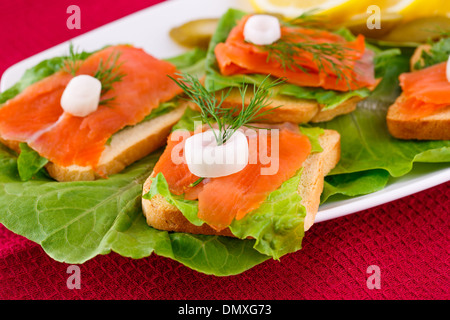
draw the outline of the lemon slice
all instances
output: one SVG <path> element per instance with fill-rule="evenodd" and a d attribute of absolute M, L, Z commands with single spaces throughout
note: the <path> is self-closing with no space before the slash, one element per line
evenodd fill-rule
<path fill-rule="evenodd" d="M 373 3 L 373 0 L 250 0 L 253 6 L 257 12 L 261 12 L 281 14 L 287 18 L 294 18 L 311 11 L 314 10 L 314 13 L 319 15 L 330 21 L 336 22 L 343 21 L 352 16 L 359 13 L 365 12 L 370 4 Z"/>
<path fill-rule="evenodd" d="M 382 37 L 390 32 L 401 20 L 402 16 L 396 13 L 385 13 L 383 12 L 380 17 L 380 28 L 369 28 L 367 23 L 369 18 L 371 14 L 369 13 L 360 14 L 356 15 L 345 21 L 342 25 L 351 31 L 355 34 L 362 34 L 367 37 L 377 39 Z"/>
<path fill-rule="evenodd" d="M 390 13 L 397 13 L 403 16 L 405 20 L 410 20 L 423 17 L 427 17 L 439 15 L 445 16 L 450 14 L 450 1 L 446 0 L 387 0 L 387 4 L 385 10 Z"/>

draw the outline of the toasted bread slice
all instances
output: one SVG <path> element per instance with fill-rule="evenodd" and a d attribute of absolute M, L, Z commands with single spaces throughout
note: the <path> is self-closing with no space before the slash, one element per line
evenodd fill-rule
<path fill-rule="evenodd" d="M 277 109 L 258 120 L 258 122 L 267 123 L 281 123 L 286 122 L 299 123 L 318 122 L 329 121 L 337 116 L 349 113 L 355 110 L 357 105 L 363 98 L 357 97 L 353 97 L 344 102 L 340 105 L 334 108 L 328 110 L 324 110 L 324 106 L 314 100 L 304 99 L 299 99 L 285 95 L 278 95 L 271 98 L 271 107 L 277 107 Z M 232 108 L 242 105 L 242 99 L 238 88 L 233 88 L 222 104 L 223 107 Z M 249 90 L 245 96 L 244 102 L 247 107 L 253 95 Z M 199 110 L 198 106 L 192 102 L 191 102 L 189 106 L 195 110 Z M 221 99 L 221 93 L 217 93 L 217 99 Z"/>
<path fill-rule="evenodd" d="M 388 129 L 391 135 L 399 139 L 404 139 L 408 140 L 412 139 L 421 140 L 450 140 L 450 105 L 431 115 L 415 119 L 411 119 L 405 116 L 399 109 L 399 105 L 405 101 L 405 97 L 402 93 L 397 99 L 393 105 L 389 107 L 387 115 L 387 123 Z"/>
<path fill-rule="evenodd" d="M 306 215 L 304 227 L 306 232 L 313 225 L 320 202 L 320 196 L 323 190 L 324 178 L 328 173 L 338 162 L 340 158 L 340 137 L 339 133 L 333 130 L 325 130 L 324 134 L 320 136 L 319 141 L 324 151 L 319 153 L 315 153 L 308 156 L 304 163 L 301 179 L 298 188 L 298 192 L 302 198 L 301 203 L 306 209 L 307 215 Z M 190 233 L 195 234 L 216 235 L 233 236 L 229 228 L 218 232 L 205 224 L 201 226 L 196 226 L 190 223 L 176 207 L 170 204 L 161 195 L 156 195 L 150 200 L 142 199 L 142 206 L 148 225 L 161 230 Z M 150 188 L 152 174 L 145 182 L 143 188 L 143 194 L 146 194 Z"/>
<path fill-rule="evenodd" d="M 144 157 L 153 151 L 164 145 L 173 125 L 179 121 L 183 114 L 186 107 L 185 102 L 178 107 L 170 112 L 153 119 L 122 130 L 115 134 L 103 152 L 99 161 L 99 167 L 95 170 L 90 167 L 83 167 L 75 165 L 65 167 L 49 162 L 46 166 L 49 175 L 58 181 L 85 181 L 94 180 L 100 177 L 104 177 L 122 171 L 125 167 L 138 160 Z M 20 153 L 19 142 L 15 141 L 7 141 L 0 139 L 3 144 Z"/>
<path fill-rule="evenodd" d="M 396 100 L 393 105 L 389 107 L 386 120 L 387 122 L 388 129 L 391 135 L 399 139 L 412 140 L 446 140 L 450 139 L 450 105 L 444 108 L 431 115 L 415 119 L 411 119 L 404 115 L 400 110 L 399 105 L 405 101 L 406 97 L 402 93 Z M 421 60 L 422 51 L 430 51 L 431 46 L 426 44 L 417 47 L 410 61 L 410 67 L 412 71 L 416 70 L 414 65 Z"/>

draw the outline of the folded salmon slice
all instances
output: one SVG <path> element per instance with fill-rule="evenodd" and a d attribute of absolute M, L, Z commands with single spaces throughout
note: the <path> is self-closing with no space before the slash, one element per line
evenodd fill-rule
<path fill-rule="evenodd" d="M 277 136 L 267 135 L 267 155 L 272 156 L 272 161 L 278 161 L 278 170 L 264 174 L 263 168 L 267 169 L 275 162 L 267 163 L 259 154 L 261 140 L 256 136 L 248 137 L 248 139 L 257 139 L 256 143 L 249 142 L 250 147 L 249 152 L 249 159 L 257 159 L 247 165 L 243 170 L 228 176 L 206 179 L 195 187 L 189 186 L 200 178 L 191 173 L 186 164 L 180 164 L 174 165 L 171 159 L 172 152 L 183 155 L 183 142 L 177 146 L 178 142 L 173 142 L 169 137 L 169 142 L 162 156 L 154 168 L 154 175 L 162 173 L 168 183 L 171 193 L 179 195 L 184 194 L 186 199 L 194 200 L 198 198 L 198 217 L 217 230 L 222 230 L 228 227 L 234 219 L 241 219 L 250 212 L 258 208 L 271 192 L 277 189 L 287 180 L 296 174 L 311 151 L 311 145 L 307 136 L 282 127 Z M 278 156 L 271 149 L 272 143 L 271 139 L 278 139 Z M 176 145 L 178 149 L 174 151 Z"/>
<path fill-rule="evenodd" d="M 134 125 L 138 123 L 156 107 L 161 103 L 173 98 L 182 91 L 168 76 L 176 77 L 177 70 L 174 65 L 157 59 L 140 49 L 125 45 L 108 47 L 93 54 L 81 63 L 76 75 L 85 74 L 94 75 L 100 63 L 112 62 L 111 57 L 118 55 L 117 65 L 121 65 L 117 71 L 124 75 L 121 81 L 113 84 L 112 89 L 102 96 L 102 100 L 112 99 L 107 104 L 99 106 L 98 110 L 85 117 L 76 117 L 64 112 L 60 105 L 60 100 L 65 87 L 72 77 L 68 72 L 60 71 L 32 85 L 14 98 L 6 102 L 0 109 L 0 136 L 6 140 L 26 142 L 42 156 L 54 163 L 63 166 L 77 165 L 95 168 L 109 138 L 115 133 L 126 126 Z"/>
<path fill-rule="evenodd" d="M 403 91 L 403 95 L 406 97 L 399 107 L 402 113 L 410 118 L 418 118 L 430 115 L 450 105 L 450 84 L 446 76 L 446 62 L 445 62 L 417 71 L 401 74 L 399 78 L 400 84 Z"/>
<path fill-rule="evenodd" d="M 300 65 L 301 69 L 295 66 L 286 67 L 269 55 L 269 49 L 246 42 L 243 33 L 245 23 L 251 15 L 247 15 L 233 28 L 225 42 L 217 44 L 214 50 L 220 71 L 224 75 L 247 74 L 253 73 L 268 74 L 281 78 L 285 78 L 287 82 L 306 87 L 321 87 L 326 89 L 342 91 L 354 90 L 365 87 L 372 88 L 376 83 L 374 72 L 373 59 L 374 53 L 365 48 L 364 36 L 360 35 L 353 41 L 346 41 L 343 37 L 326 31 L 295 27 L 282 27 L 282 40 L 287 42 L 317 44 L 335 44 L 341 48 L 339 55 L 330 53 L 320 59 L 320 66 L 312 53 L 302 50 L 297 51 L 298 55 L 294 56 L 295 65 Z M 336 72 L 335 67 L 339 67 L 340 75 Z M 343 54 L 346 59 L 341 59 Z"/>
<path fill-rule="evenodd" d="M 163 174 L 169 186 L 171 193 L 178 195 L 182 195 L 188 192 L 193 188 L 190 185 L 197 181 L 200 177 L 196 176 L 190 172 L 186 163 L 185 158 L 184 149 L 185 141 L 191 134 L 184 136 L 179 136 L 175 137 L 176 133 L 172 133 L 167 140 L 167 145 L 163 153 L 156 164 L 153 170 L 153 175 L 155 176 L 159 173 Z M 173 159 L 180 159 L 184 160 L 174 163 Z M 192 200 L 196 198 L 195 197 L 190 199 Z"/>
<path fill-rule="evenodd" d="M 6 140 L 25 142 L 37 133 L 52 125 L 59 119 L 64 110 L 60 107 L 60 98 L 66 85 L 72 77 L 67 73 L 59 72 L 51 76 L 46 78 L 28 87 L 24 90 L 16 97 L 8 101 L 2 106 L 0 106 L 0 137 Z"/>

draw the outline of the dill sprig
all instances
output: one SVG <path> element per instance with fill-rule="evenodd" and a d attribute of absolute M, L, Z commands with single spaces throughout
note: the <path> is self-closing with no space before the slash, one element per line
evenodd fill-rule
<path fill-rule="evenodd" d="M 301 26 L 307 28 L 315 28 L 323 25 L 325 21 L 323 17 L 316 15 L 316 13 L 320 10 L 316 9 L 313 9 L 306 11 L 297 17 L 286 20 L 280 21 L 282 25 L 295 27 L 297 26 Z"/>
<path fill-rule="evenodd" d="M 120 52 L 113 51 L 105 60 L 101 59 L 97 68 L 93 76 L 99 80 L 102 85 L 101 96 L 105 95 L 109 91 L 113 88 L 113 84 L 121 81 L 125 74 L 121 72 L 120 68 L 123 63 L 124 62 L 118 63 L 118 60 L 120 56 Z M 64 65 L 63 70 L 73 76 L 75 76 L 82 63 L 82 53 L 78 53 L 74 47 L 72 43 L 70 43 L 69 48 L 69 53 L 64 61 Z M 111 98 L 101 99 L 99 103 L 101 105 L 106 105 L 111 103 L 116 97 L 109 97 Z"/>
<path fill-rule="evenodd" d="M 77 49 L 76 51 L 74 47 L 72 42 L 69 45 L 69 52 L 68 56 L 64 59 L 63 64 L 63 70 L 68 73 L 69 73 L 73 76 L 75 76 L 81 64 L 81 53 L 77 53 Z"/>
<path fill-rule="evenodd" d="M 125 74 L 119 70 L 123 63 L 117 63 L 120 56 L 120 52 L 112 52 L 108 57 L 105 62 L 101 59 L 98 67 L 96 71 L 93 76 L 99 80 L 102 84 L 102 88 L 101 95 L 105 94 L 113 88 L 113 84 L 121 81 Z"/>
<path fill-rule="evenodd" d="M 435 26 L 434 28 L 430 28 L 422 29 L 422 31 L 427 32 L 431 34 L 427 42 L 431 43 L 438 38 L 443 38 L 450 37 L 450 30 L 448 29 L 444 29 L 443 27 L 439 26 Z"/>
<path fill-rule="evenodd" d="M 313 63 L 317 66 L 319 72 L 325 72 L 327 67 L 331 69 L 336 76 L 338 81 L 344 80 L 349 88 L 354 77 L 349 78 L 348 74 L 352 71 L 351 65 L 347 63 L 349 55 L 351 55 L 354 49 L 346 47 L 339 43 L 314 42 L 307 39 L 300 42 L 294 41 L 290 35 L 284 35 L 281 39 L 270 45 L 260 46 L 268 52 L 267 61 L 274 60 L 281 64 L 283 69 L 298 70 L 307 73 L 311 72 L 310 68 L 305 67 L 301 64 L 302 56 L 306 54 L 310 55 Z M 305 57 L 305 62 L 307 61 Z"/>
<path fill-rule="evenodd" d="M 301 64 L 303 55 L 308 54 L 312 56 L 312 61 L 317 67 L 319 72 L 323 72 L 327 67 L 335 73 L 338 82 L 344 79 L 349 88 L 352 81 L 354 81 L 353 77 L 349 78 L 348 74 L 351 74 L 352 68 L 347 62 L 354 49 L 346 47 L 341 43 L 316 42 L 308 35 L 299 33 L 293 34 L 285 34 L 277 41 L 271 45 L 259 46 L 262 49 L 268 52 L 267 62 L 274 60 L 280 64 L 284 70 L 289 69 L 293 71 L 301 71 L 307 73 L 313 71 Z M 313 9 L 305 12 L 299 16 L 293 19 L 280 21 L 282 26 L 291 27 L 300 27 L 308 29 L 313 32 L 320 32 L 325 21 L 324 18 L 316 15 L 317 10 Z M 302 39 L 302 41 L 297 40 Z"/>
<path fill-rule="evenodd" d="M 226 92 L 222 91 L 219 99 L 214 92 L 208 92 L 196 77 L 188 74 L 180 74 L 181 78 L 180 81 L 169 76 L 173 80 L 182 88 L 184 92 L 190 100 L 197 104 L 200 109 L 200 119 L 212 129 L 216 126 L 219 133 L 214 132 L 215 138 L 218 145 L 222 145 L 241 127 L 262 118 L 280 106 L 267 108 L 270 104 L 271 89 L 285 81 L 281 79 L 271 80 L 269 75 L 263 80 L 259 86 L 253 86 L 253 96 L 246 107 L 245 98 L 249 86 L 244 84 L 239 88 L 240 92 L 242 104 L 240 108 L 236 107 L 232 108 L 225 107 L 222 105 L 224 101 L 230 94 L 231 88 Z"/>
<path fill-rule="evenodd" d="M 194 182 L 189 185 L 189 187 L 194 187 L 201 183 L 205 178 L 203 177 L 201 177 Z"/>

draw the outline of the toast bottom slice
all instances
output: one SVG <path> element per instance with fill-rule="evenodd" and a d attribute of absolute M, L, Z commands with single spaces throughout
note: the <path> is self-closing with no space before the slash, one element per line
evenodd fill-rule
<path fill-rule="evenodd" d="M 305 219 L 304 228 L 306 232 L 313 224 L 317 213 L 320 202 L 320 196 L 323 190 L 324 178 L 328 173 L 338 162 L 340 158 L 340 137 L 339 133 L 333 130 L 325 130 L 323 135 L 318 138 L 323 150 L 322 152 L 309 155 L 305 161 L 303 167 L 303 171 L 298 188 L 298 192 L 302 199 L 301 202 L 305 208 L 307 214 Z M 234 236 L 228 228 L 218 232 L 206 224 L 200 226 L 196 226 L 190 223 L 176 207 L 170 204 L 161 195 L 156 195 L 150 200 L 146 199 L 142 199 L 142 208 L 148 225 L 157 229 L 162 230 L 195 234 L 213 235 Z M 146 194 L 150 188 L 152 174 L 145 182 L 143 188 L 143 194 Z"/>
<path fill-rule="evenodd" d="M 431 115 L 415 119 L 410 119 L 400 111 L 400 106 L 406 99 L 402 93 L 397 99 L 394 104 L 389 107 L 386 119 L 389 132 L 394 138 L 409 140 L 450 140 L 450 105 Z"/>
<path fill-rule="evenodd" d="M 315 123 L 328 121 L 340 115 L 346 114 L 350 113 L 356 109 L 357 105 L 363 98 L 355 96 L 345 101 L 336 107 L 329 109 L 324 109 L 323 106 L 314 100 L 304 99 L 300 99 L 285 95 L 277 95 L 271 98 L 271 102 L 270 107 L 277 107 L 274 111 L 258 120 L 258 122 L 265 123 L 281 123 L 286 122 L 299 123 L 307 123 L 311 122 Z M 242 105 L 242 98 L 239 89 L 233 88 L 226 99 L 222 103 L 222 107 L 233 108 Z M 252 97 L 251 89 L 245 96 L 244 102 L 246 106 L 248 106 Z M 190 107 L 195 110 L 199 110 L 198 106 L 193 103 L 190 103 Z M 217 93 L 217 99 L 221 100 L 221 94 Z"/>
<path fill-rule="evenodd" d="M 60 182 L 67 181 L 90 181 L 122 171 L 125 167 L 142 158 L 164 145 L 173 125 L 177 123 L 182 116 L 187 105 L 184 103 L 170 112 L 148 121 L 143 122 L 134 126 L 126 128 L 120 131 L 113 136 L 109 144 L 105 148 L 100 158 L 98 168 L 86 167 L 75 165 L 64 167 L 51 162 L 46 165 L 46 169 L 51 177 Z M 19 142 L 15 141 L 6 141 L 0 140 L 3 144 L 20 153 Z"/>

